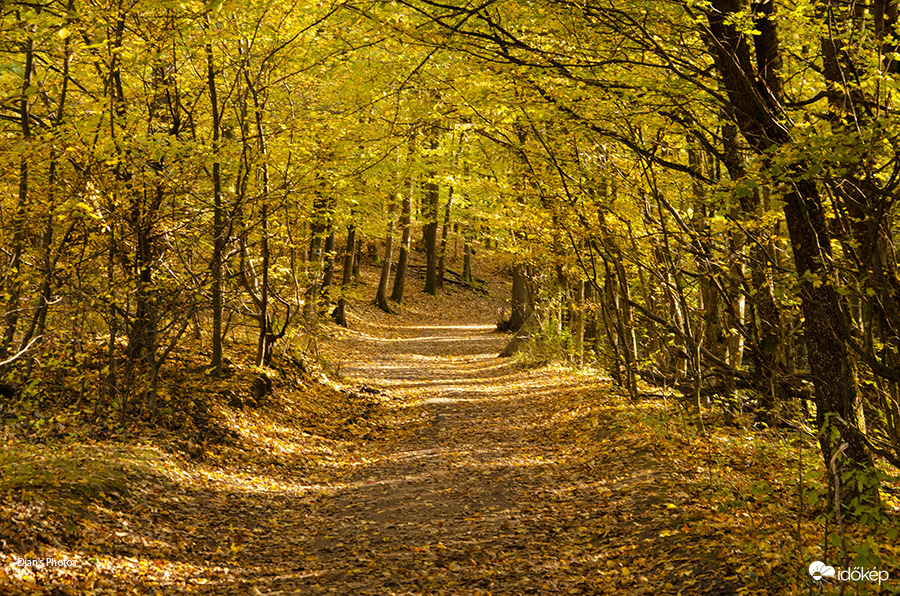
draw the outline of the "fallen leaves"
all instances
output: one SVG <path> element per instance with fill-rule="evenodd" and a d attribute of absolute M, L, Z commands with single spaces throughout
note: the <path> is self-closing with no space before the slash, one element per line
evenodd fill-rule
<path fill-rule="evenodd" d="M 467 320 L 454 320 L 425 301 L 408 305 L 403 319 L 361 309 L 351 328 L 323 346 L 332 361 L 341 360 L 344 386 L 322 385 L 285 368 L 273 378 L 274 392 L 263 407 L 232 407 L 226 403 L 213 414 L 231 440 L 202 446 L 204 457 L 185 457 L 160 439 L 150 446 L 115 445 L 99 442 L 61 451 L 34 447 L 29 464 L 5 459 L 0 524 L 0 587 L 7 593 L 40 594 L 238 594 L 598 594 L 761 593 L 779 591 L 778 575 L 794 573 L 789 527 L 775 510 L 790 496 L 775 456 L 737 436 L 700 437 L 664 426 L 651 400 L 636 407 L 604 380 L 552 366 L 523 370 L 494 357 L 505 338 Z M 14 564 L 18 553 L 70 558 L 79 562 L 75 569 L 26 569 Z M 467 304 L 471 312 L 491 319 L 494 306 Z M 78 505 L 67 510 L 49 496 Z"/>

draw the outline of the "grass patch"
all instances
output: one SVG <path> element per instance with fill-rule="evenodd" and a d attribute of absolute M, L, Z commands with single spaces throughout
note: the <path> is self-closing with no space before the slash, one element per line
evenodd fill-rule
<path fill-rule="evenodd" d="M 140 446 L 128 446 L 113 444 L 80 444 L 76 443 L 40 444 L 10 441 L 0 446 L 0 493 L 19 493 L 22 497 L 34 496 L 68 509 L 82 509 L 91 502 L 110 502 L 123 501 L 132 495 L 134 485 L 139 482 L 146 482 L 159 475 L 156 470 L 161 460 L 160 454 L 154 449 Z"/>

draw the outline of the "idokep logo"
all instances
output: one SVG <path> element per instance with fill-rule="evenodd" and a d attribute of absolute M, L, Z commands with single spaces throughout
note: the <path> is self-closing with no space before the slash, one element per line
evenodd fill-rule
<path fill-rule="evenodd" d="M 810 564 L 808 571 L 811 577 L 818 582 L 828 578 L 835 578 L 841 581 L 851 581 L 858 582 L 863 581 L 876 582 L 880 585 L 889 579 L 889 573 L 884 570 L 879 570 L 875 569 L 869 570 L 865 568 L 857 567 L 846 569 L 842 569 L 837 571 L 832 567 L 820 561 L 815 561 Z"/>
<path fill-rule="evenodd" d="M 814 561 L 809 567 L 809 573 L 815 581 L 820 581 L 826 577 L 834 577 L 835 573 L 834 568 L 827 565 L 820 561 Z"/>

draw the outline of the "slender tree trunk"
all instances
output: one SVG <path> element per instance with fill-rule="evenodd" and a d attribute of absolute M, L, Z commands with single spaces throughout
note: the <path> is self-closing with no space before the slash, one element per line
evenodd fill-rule
<path fill-rule="evenodd" d="M 347 303 L 346 294 L 352 279 L 352 267 L 354 258 L 356 243 L 356 227 L 352 221 L 349 225 L 343 262 L 341 288 L 340 296 L 337 306 L 331 315 L 333 319 L 339 326 L 348 327 L 346 315 L 346 309 Z"/>
<path fill-rule="evenodd" d="M 261 263 L 258 275 L 261 280 L 256 301 L 258 326 L 257 354 L 255 362 L 257 366 L 268 366 L 271 362 L 271 349 L 275 336 L 272 332 L 269 309 L 270 274 L 271 260 L 269 245 L 269 204 L 270 184 L 268 164 L 268 150 L 263 121 L 265 107 L 259 91 L 254 84 L 249 72 L 249 44 L 245 41 L 241 41 L 242 58 L 241 67 L 245 83 L 253 101 L 255 130 L 260 161 L 259 179 L 260 195 L 258 200 L 260 204 Z"/>
<path fill-rule="evenodd" d="M 401 235 L 400 249 L 391 298 L 393 302 L 401 303 L 404 292 L 407 271 L 409 247 L 411 232 L 411 211 L 413 191 L 415 187 L 414 181 L 411 177 L 408 192 L 404 194 L 403 198 L 401 215 L 400 219 Z"/>
<path fill-rule="evenodd" d="M 34 336 L 43 338 L 46 327 L 46 320 L 51 300 L 52 286 L 57 263 L 63 252 L 68 237 L 75 228 L 75 221 L 70 224 L 55 255 L 53 248 L 55 222 L 57 174 L 59 163 L 59 153 L 55 147 L 52 151 L 48 170 L 47 193 L 47 221 L 42 238 L 43 262 L 42 280 L 38 296 L 38 304 L 30 325 L 22 338 L 20 350 L 25 350 Z M 52 124 L 54 129 L 58 128 L 64 120 L 67 103 L 68 87 L 70 77 L 71 47 L 69 35 L 64 40 L 62 73 L 63 77 L 56 114 Z M 73 12 L 74 0 L 68 0 L 66 8 L 66 24 L 71 25 L 74 20 Z M 34 362 L 34 358 L 29 356 L 28 363 L 29 374 Z"/>
<path fill-rule="evenodd" d="M 109 227 L 109 249 L 107 265 L 107 276 L 109 299 L 109 322 L 108 363 L 109 370 L 107 381 L 110 403 L 114 404 L 118 396 L 120 421 L 123 425 L 127 420 L 129 401 L 128 391 L 122 391 L 120 397 L 116 347 L 119 314 L 116 307 L 115 265 L 118 248 L 115 221 Z M 123 1 L 119 0 L 117 11 L 109 71 L 109 77 L 112 82 L 109 93 L 110 97 L 109 124 L 111 138 L 116 144 L 116 154 L 121 158 L 121 151 L 116 140 L 117 130 L 117 121 L 121 121 L 125 115 L 124 90 L 121 77 L 121 65 L 120 58 L 125 25 L 123 7 Z M 122 159 L 117 159 L 113 171 L 116 181 L 124 184 L 125 188 L 130 188 L 130 174 L 124 168 Z M 110 215 L 115 214 L 119 207 L 119 195 L 118 188 L 110 197 L 108 208 Z"/>
<path fill-rule="evenodd" d="M 260 300 L 258 318 L 259 324 L 257 356 L 256 361 L 256 366 L 269 366 L 271 359 L 271 349 L 270 336 L 272 332 L 269 311 L 269 279 L 270 263 L 268 206 L 264 199 L 268 194 L 268 176 L 267 169 L 263 166 L 264 190 L 262 200 L 264 201 L 261 208 L 261 270 L 262 279 L 259 296 Z"/>
<path fill-rule="evenodd" d="M 129 335 L 128 355 L 132 382 L 143 385 L 141 415 L 154 419 L 157 412 L 157 377 L 161 361 L 157 359 L 160 315 L 159 300 L 161 293 L 154 280 L 159 254 L 157 219 L 167 192 L 166 157 L 161 155 L 156 161 L 144 166 L 143 190 L 133 189 L 131 197 L 130 223 L 134 232 L 136 249 L 133 259 L 136 269 L 135 312 Z M 152 68 L 152 95 L 149 107 L 148 119 L 150 132 L 174 134 L 171 116 L 167 103 L 167 92 L 175 85 L 172 76 L 175 65 L 164 62 L 162 48 L 158 48 L 158 53 Z M 167 29 L 172 26 L 168 18 L 164 24 Z"/>
<path fill-rule="evenodd" d="M 705 187 L 696 180 L 692 184 L 692 192 L 694 201 L 692 226 L 697 232 L 697 239 L 695 245 L 697 268 L 700 273 L 698 284 L 698 302 L 701 310 L 699 323 L 704 331 L 703 338 L 697 336 L 697 340 L 705 343 L 708 350 L 718 357 L 723 357 L 722 343 L 718 340 L 722 336 L 719 293 L 716 285 L 715 278 L 717 272 L 713 263 L 712 245 L 709 238 L 709 229 Z M 703 163 L 693 135 L 689 134 L 686 140 L 688 148 L 687 153 L 689 167 L 698 172 L 703 172 Z"/>
<path fill-rule="evenodd" d="M 598 339 L 598 330 L 594 281 L 588 280 L 585 284 L 584 290 L 585 312 L 583 351 L 587 353 L 586 360 L 593 352 Z"/>
<path fill-rule="evenodd" d="M 107 372 L 105 381 L 106 387 L 106 402 L 113 407 L 118 395 L 118 372 L 116 346 L 118 331 L 118 314 L 115 303 L 116 298 L 115 267 L 116 241 L 115 226 L 112 222 L 109 226 L 109 244 L 107 258 L 107 274 L 106 287 L 109 303 L 107 311 L 109 338 L 107 344 Z M 103 408 L 99 400 L 94 412 L 94 418 L 98 419 L 103 412 Z M 124 407 L 120 407 L 121 418 L 124 422 Z"/>
<path fill-rule="evenodd" d="M 389 313 L 392 312 L 387 300 L 387 289 L 390 277 L 390 273 L 393 255 L 394 231 L 395 224 L 394 219 L 394 213 L 396 209 L 396 204 L 393 199 L 388 205 L 387 226 L 384 243 L 384 255 L 379 283 L 375 299 L 376 305 L 384 311 Z"/>
<path fill-rule="evenodd" d="M 7 296 L 5 314 L 5 323 L 6 327 L 0 350 L 0 360 L 6 359 L 15 336 L 19 318 L 21 286 L 21 270 L 25 239 L 25 229 L 27 204 L 29 191 L 30 159 L 28 148 L 31 140 L 31 124 L 30 103 L 32 80 L 34 69 L 34 39 L 29 35 L 24 43 L 23 49 L 25 60 L 22 83 L 22 91 L 18 112 L 23 142 L 25 148 L 19 162 L 18 196 L 16 210 L 13 220 L 13 241 L 7 273 Z"/>
<path fill-rule="evenodd" d="M 222 200 L 221 177 L 221 164 L 219 159 L 221 124 L 217 95 L 212 42 L 207 42 L 206 47 L 207 69 L 207 80 L 212 112 L 212 131 L 213 143 L 212 148 L 214 159 L 212 167 L 213 197 L 214 201 L 213 210 L 213 251 L 211 267 L 212 271 L 212 360 L 213 374 L 219 376 L 221 372 L 223 353 L 223 291 L 222 278 L 223 256 L 225 248 L 225 220 Z M 206 17 L 206 30 L 210 31 L 210 18 Z"/>
<path fill-rule="evenodd" d="M 585 318 L 584 314 L 585 300 L 585 281 L 580 279 L 576 283 L 576 287 L 574 309 L 573 332 L 574 363 L 576 367 L 581 368 L 584 363 L 584 335 L 585 327 L 584 322 Z"/>
<path fill-rule="evenodd" d="M 319 310 L 318 303 L 320 298 L 323 267 L 323 246 L 327 229 L 328 211 L 330 200 L 326 195 L 326 190 L 324 182 L 314 200 L 312 221 L 310 223 L 310 241 L 307 262 L 309 268 L 308 273 L 308 284 L 305 296 L 303 313 L 308 317 L 318 316 Z"/>
<path fill-rule="evenodd" d="M 620 332 L 621 324 L 619 320 L 619 297 L 615 288 L 616 284 L 612 266 L 604 256 L 603 260 L 605 273 L 603 288 L 598 288 L 601 298 L 601 308 L 604 321 L 604 327 L 608 344 L 612 350 L 613 361 L 610 369 L 613 379 L 618 386 L 625 386 L 625 378 L 623 374 L 623 362 L 620 348 L 621 336 Z"/>
<path fill-rule="evenodd" d="M 357 236 L 352 269 L 353 269 L 353 279 L 358 281 L 360 274 L 360 269 L 364 244 L 364 240 L 361 233 L 357 230 Z"/>
<path fill-rule="evenodd" d="M 462 281 L 468 283 L 473 283 L 474 279 L 472 271 L 472 261 L 473 251 L 470 226 L 467 224 L 464 231 L 463 267 L 462 268 Z"/>
<path fill-rule="evenodd" d="M 638 362 L 637 345 L 631 300 L 631 296 L 629 284 L 621 253 L 619 252 L 614 262 L 618 291 L 620 298 L 620 332 L 619 330 L 621 346 L 624 358 L 625 369 L 624 384 L 633 400 L 637 401 L 637 370 Z"/>
<path fill-rule="evenodd" d="M 445 208 L 441 237 L 439 255 L 438 268 L 436 281 L 438 289 L 442 289 L 445 275 L 445 259 L 447 246 L 448 232 L 450 224 L 451 210 L 454 188 L 449 186 L 448 197 Z"/>
<path fill-rule="evenodd" d="M 602 236 L 601 243 L 606 254 L 604 259 L 607 269 L 607 276 L 613 275 L 607 282 L 610 286 L 610 291 L 615 292 L 616 298 L 616 313 L 615 317 L 617 342 L 624 366 L 624 372 L 619 383 L 627 389 L 633 401 L 638 400 L 637 381 L 638 354 L 631 295 L 630 283 L 625 266 L 625 257 L 615 237 L 606 224 L 605 208 L 599 213 L 598 222 Z M 604 179 L 598 189 L 603 199 L 610 199 L 610 204 L 614 204 L 617 194 L 618 188 L 615 182 L 610 185 L 608 180 Z"/>
<path fill-rule="evenodd" d="M 436 179 L 436 172 L 431 172 L 426 183 L 422 213 L 425 222 L 423 226 L 423 238 L 426 255 L 426 274 L 424 292 L 435 296 L 437 292 L 437 237 L 439 197 L 439 189 Z"/>
<path fill-rule="evenodd" d="M 324 251 L 324 265 L 322 286 L 321 291 L 323 308 L 326 308 L 330 301 L 330 294 L 333 283 L 335 264 L 335 233 L 333 224 L 329 223 L 329 232 L 325 240 Z"/>

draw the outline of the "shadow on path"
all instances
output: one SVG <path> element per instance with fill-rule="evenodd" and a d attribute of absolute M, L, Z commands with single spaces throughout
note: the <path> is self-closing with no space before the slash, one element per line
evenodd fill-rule
<path fill-rule="evenodd" d="M 388 328 L 371 327 L 342 344 L 353 354 L 342 370 L 349 384 L 376 387 L 399 409 L 417 407 L 428 421 L 414 433 L 366 458 L 327 498 L 319 499 L 303 517 L 310 533 L 298 549 L 301 570 L 278 577 L 254 577 L 262 593 L 411 594 L 658 594 L 665 593 L 732 594 L 736 587 L 723 580 L 713 553 L 678 539 L 679 528 L 693 522 L 672 510 L 665 493 L 670 483 L 654 463 L 650 448 L 616 444 L 615 408 L 608 409 L 604 420 L 563 419 L 556 410 L 561 395 L 567 404 L 605 401 L 609 387 L 598 379 L 547 369 L 516 371 L 511 361 L 495 357 L 507 339 L 485 326 L 423 325 Z M 585 457 L 585 432 L 589 442 L 603 440 L 613 446 L 602 461 Z"/>

